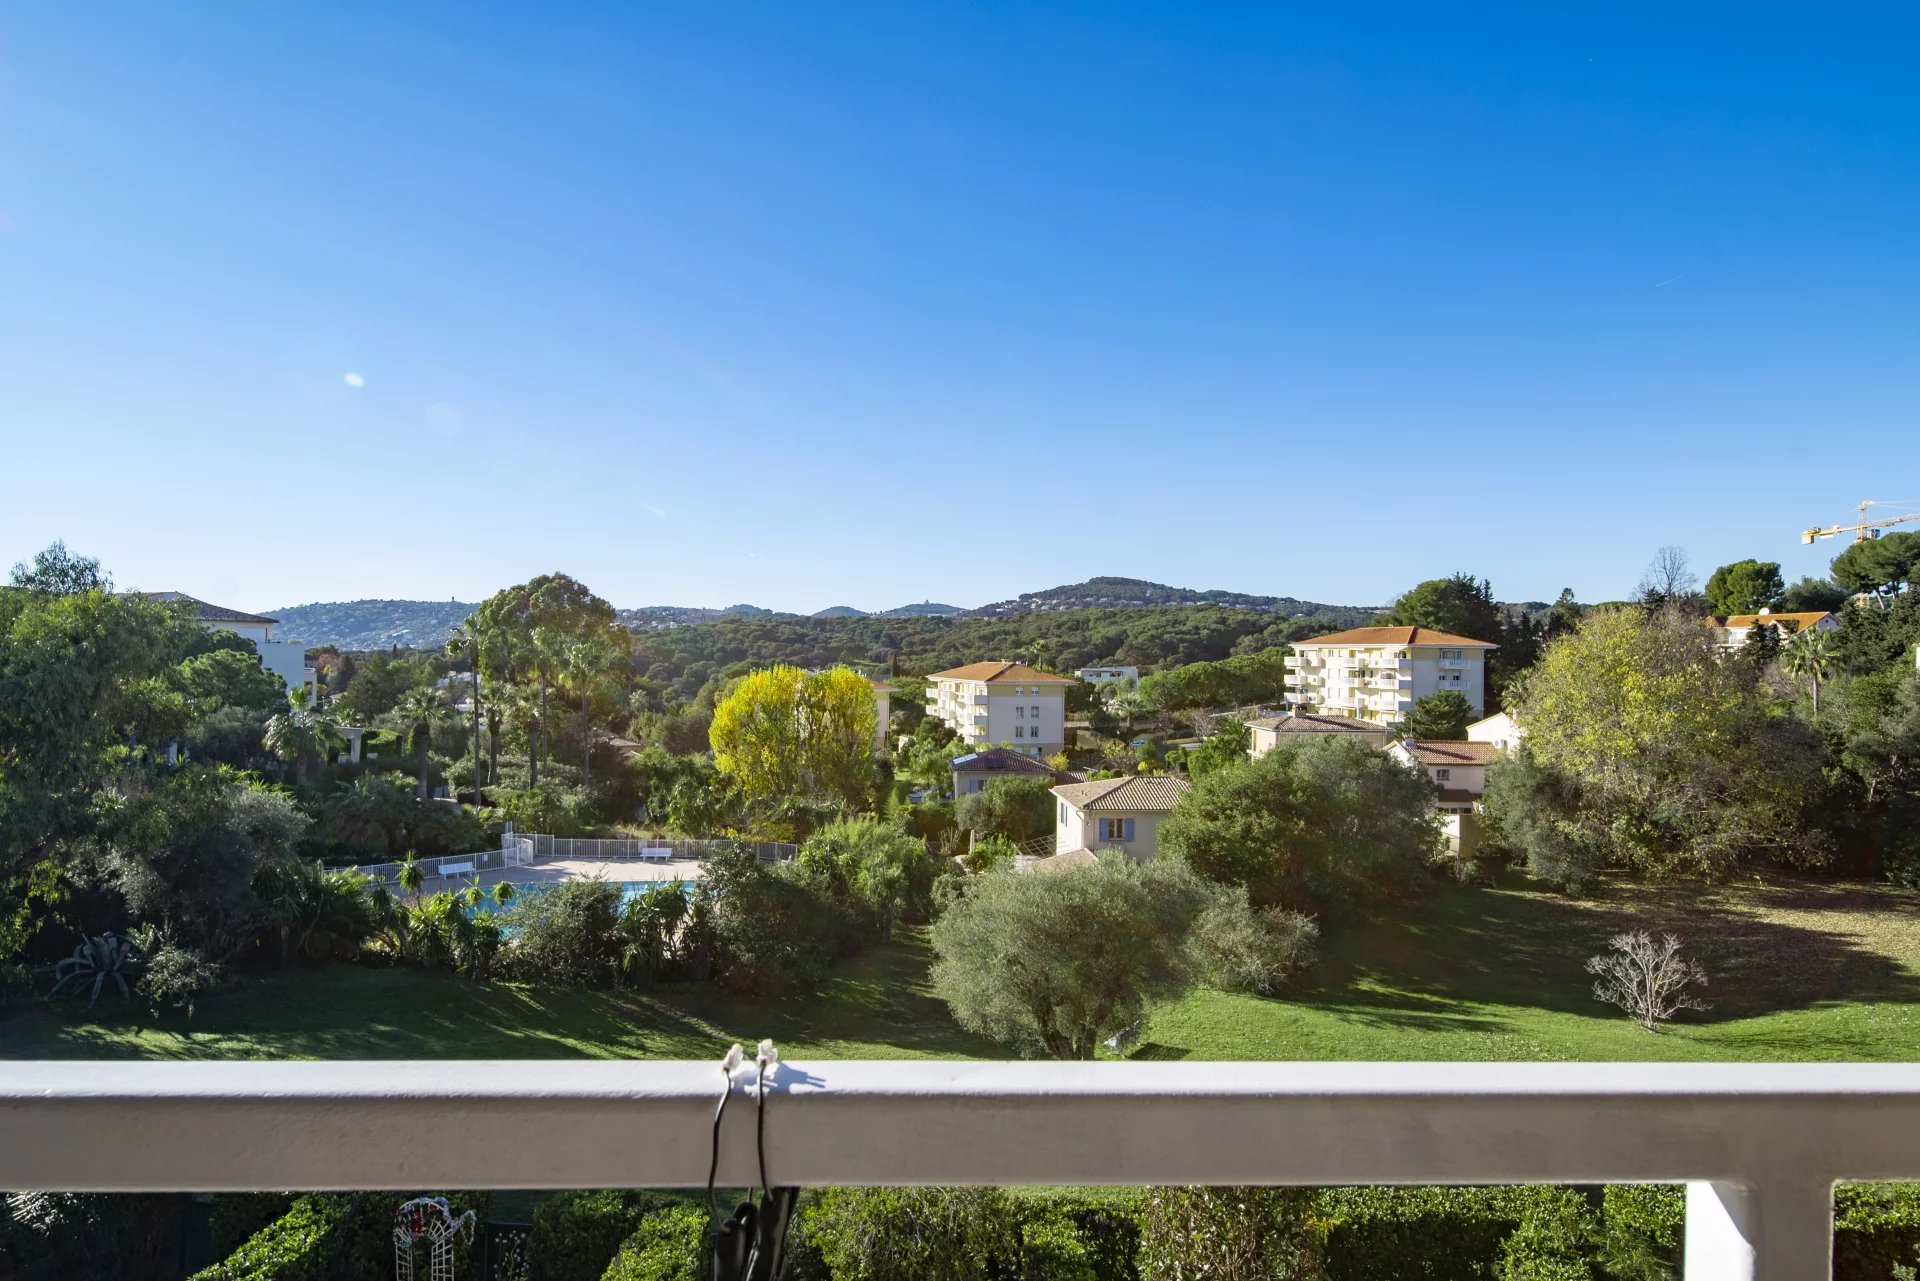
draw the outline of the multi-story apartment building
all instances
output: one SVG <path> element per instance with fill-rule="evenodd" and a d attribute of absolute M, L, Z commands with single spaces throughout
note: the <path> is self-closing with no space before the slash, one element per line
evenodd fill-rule
<path fill-rule="evenodd" d="M 1449 689 L 1463 694 L 1477 714 L 1485 712 L 1485 664 L 1495 645 L 1422 627 L 1362 627 L 1294 643 L 1295 653 L 1286 658 L 1289 701 L 1312 714 L 1349 716 L 1386 725 L 1404 720 L 1418 699 Z"/>
<path fill-rule="evenodd" d="M 969 745 L 1003 745 L 1021 754 L 1039 758 L 1065 749 L 1065 693 L 1077 681 L 1011 662 L 978 662 L 928 676 L 927 712 L 944 722 Z"/>

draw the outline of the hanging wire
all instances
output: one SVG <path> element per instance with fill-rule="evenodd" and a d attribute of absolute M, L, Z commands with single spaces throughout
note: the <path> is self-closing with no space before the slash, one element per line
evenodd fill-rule
<path fill-rule="evenodd" d="M 715 1193 L 720 1147 L 721 1126 L 725 1109 L 733 1091 L 732 1073 L 744 1057 L 742 1047 L 736 1043 L 731 1047 L 722 1064 L 724 1086 L 713 1118 L 710 1166 L 706 1190 L 710 1213 L 715 1224 L 721 1221 Z"/>

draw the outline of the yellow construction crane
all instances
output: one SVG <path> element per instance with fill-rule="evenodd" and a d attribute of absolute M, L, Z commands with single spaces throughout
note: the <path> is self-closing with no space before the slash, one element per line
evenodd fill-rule
<path fill-rule="evenodd" d="M 1799 539 L 1804 544 L 1812 544 L 1818 539 L 1830 538 L 1845 532 L 1854 532 L 1856 542 L 1877 538 L 1882 528 L 1914 521 L 1920 521 L 1920 512 L 1870 519 L 1868 515 L 1868 508 L 1887 505 L 1868 499 L 1859 505 L 1860 520 L 1856 523 L 1804 530 Z"/>

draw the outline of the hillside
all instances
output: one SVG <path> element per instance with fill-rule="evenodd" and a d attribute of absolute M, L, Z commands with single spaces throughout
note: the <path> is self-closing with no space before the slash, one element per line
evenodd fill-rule
<path fill-rule="evenodd" d="M 1124 577 L 1098 576 L 1079 583 L 1023 594 L 1015 598 L 983 606 L 970 612 L 973 616 L 996 616 L 1030 612 L 1095 608 L 1126 608 L 1210 605 L 1304 618 L 1324 617 L 1357 620 L 1377 613 L 1376 607 L 1328 605 L 1286 597 L 1263 596 L 1215 589 L 1195 590 Z"/>
<path fill-rule="evenodd" d="M 958 607 L 929 601 L 905 605 L 881 612 L 878 616 L 886 618 L 946 617 L 960 616 L 966 612 Z"/>
<path fill-rule="evenodd" d="M 869 616 L 867 612 L 848 605 L 835 605 L 814 613 L 810 616 L 817 619 L 848 618 L 857 618 Z"/>
<path fill-rule="evenodd" d="M 278 620 L 275 638 L 314 646 L 333 645 L 345 650 L 371 650 L 399 646 L 409 648 L 436 648 L 444 643 L 453 630 L 474 611 L 476 604 L 451 601 L 386 600 L 365 599 L 345 602 L 324 602 L 267 610 L 265 614 Z"/>

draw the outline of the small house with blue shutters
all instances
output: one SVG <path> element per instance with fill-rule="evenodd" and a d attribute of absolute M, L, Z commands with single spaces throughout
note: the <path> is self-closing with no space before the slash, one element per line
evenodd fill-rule
<path fill-rule="evenodd" d="M 1118 850 L 1139 861 L 1157 856 L 1159 825 L 1190 789 L 1186 780 L 1169 775 L 1141 775 L 1058 786 L 1051 789 L 1057 803 L 1055 855 L 1084 851 Z"/>

